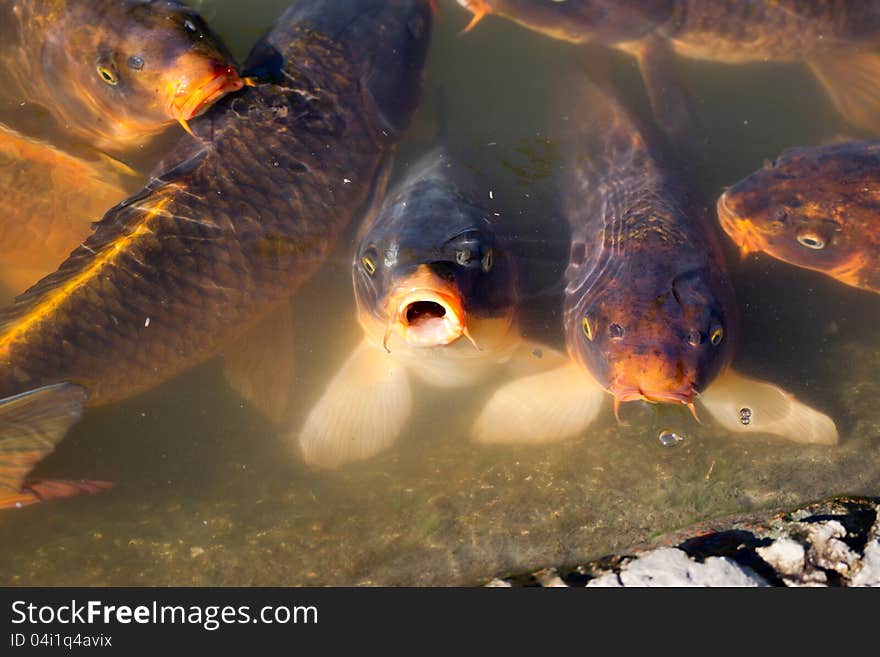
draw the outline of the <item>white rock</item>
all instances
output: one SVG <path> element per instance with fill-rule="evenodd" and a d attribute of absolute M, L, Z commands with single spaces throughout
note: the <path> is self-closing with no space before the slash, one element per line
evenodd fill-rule
<path fill-rule="evenodd" d="M 756 551 L 760 557 L 783 577 L 800 577 L 805 569 L 805 549 L 800 543 L 787 538 L 783 538 L 766 547 L 757 547 Z"/>
<path fill-rule="evenodd" d="M 846 536 L 846 530 L 842 524 L 834 519 L 810 528 L 808 539 L 811 545 L 808 557 L 810 562 L 820 568 L 831 570 L 848 577 L 851 573 L 853 565 L 858 559 L 858 555 L 851 550 L 847 544 L 840 539 Z"/>
<path fill-rule="evenodd" d="M 866 546 L 862 560 L 851 580 L 851 586 L 858 587 L 880 587 L 880 537 L 871 542 Z"/>
<path fill-rule="evenodd" d="M 694 561 L 684 552 L 675 548 L 660 548 L 637 558 L 625 566 L 619 574 L 611 573 L 587 582 L 587 586 L 602 587 L 744 587 L 769 586 L 767 582 L 749 569 L 742 567 L 726 557 L 710 557 L 701 563 Z"/>

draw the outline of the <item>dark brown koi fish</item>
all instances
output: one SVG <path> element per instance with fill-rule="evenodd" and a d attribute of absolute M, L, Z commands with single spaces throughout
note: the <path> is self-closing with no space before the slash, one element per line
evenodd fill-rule
<path fill-rule="evenodd" d="M 572 111 L 563 121 L 565 155 L 558 174 L 563 210 L 571 226 L 571 250 L 565 277 L 564 329 L 570 361 L 565 366 L 501 386 L 477 421 L 478 437 L 487 442 L 509 442 L 516 439 L 549 442 L 579 434 L 595 419 L 607 391 L 613 396 L 616 416 L 622 403 L 636 401 L 681 405 L 697 416 L 697 403 L 728 430 L 773 433 L 798 442 L 833 444 L 839 438 L 833 421 L 775 386 L 745 378 L 731 370 L 737 324 L 737 308 L 719 239 L 705 208 L 690 191 L 646 129 L 636 123 L 616 100 L 591 84 L 584 82 L 567 86 Z M 749 409 L 749 423 L 741 423 L 741 409 Z"/>
<path fill-rule="evenodd" d="M 384 190 L 386 171 L 396 145 L 419 101 L 423 66 L 431 31 L 431 13 L 426 0 L 302 0 L 286 11 L 251 53 L 246 68 L 260 82 L 220 101 L 192 126 L 197 138 L 185 136 L 147 187 L 107 213 L 90 238 L 50 276 L 39 282 L 0 315 L 0 397 L 13 396 L 0 404 L 0 505 L 40 499 L 44 491 L 22 483 L 31 466 L 59 440 L 77 416 L 76 391 L 83 389 L 89 405 L 109 403 L 150 388 L 215 355 L 251 331 L 260 331 L 270 315 L 289 311 L 289 295 L 318 268 L 346 224 Z M 302 245 L 301 249 L 265 248 L 280 239 Z"/>

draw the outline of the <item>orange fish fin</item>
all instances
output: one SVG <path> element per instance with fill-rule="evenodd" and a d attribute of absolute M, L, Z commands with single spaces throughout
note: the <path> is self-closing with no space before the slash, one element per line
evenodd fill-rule
<path fill-rule="evenodd" d="M 31 139 L 0 125 L 0 188 L 0 286 L 3 290 L 1 301 L 23 292 L 42 278 L 56 270 L 59 264 L 92 233 L 92 222 L 101 217 L 108 209 L 126 198 L 135 186 L 141 187 L 141 178 L 122 177 L 119 170 L 93 150 L 85 151 L 90 159 L 84 159 L 57 149 L 46 143 Z"/>
<path fill-rule="evenodd" d="M 569 362 L 560 367 L 512 380 L 496 389 L 472 426 L 472 437 L 478 442 L 486 444 L 509 444 L 538 445 L 555 443 L 582 434 L 596 418 L 607 395 L 603 389 L 576 364 Z"/>
<path fill-rule="evenodd" d="M 486 16 L 492 14 L 493 10 L 490 4 L 485 0 L 470 0 L 467 4 L 467 9 L 474 15 L 468 25 L 461 31 L 461 35 L 467 33 L 474 29 Z"/>
<path fill-rule="evenodd" d="M 350 462 L 367 459 L 389 448 L 398 438 L 412 411 L 412 395 L 408 374 L 392 353 L 388 354 L 382 347 L 363 340 L 327 385 L 321 397 L 311 410 L 301 430 L 295 438 L 306 464 L 314 467 L 335 468 Z"/>
<path fill-rule="evenodd" d="M 142 182 L 143 175 L 123 161 L 102 151 L 98 151 L 97 154 L 99 159 L 121 175 L 137 179 L 139 183 Z"/>
<path fill-rule="evenodd" d="M 177 117 L 177 121 L 184 130 L 187 133 L 191 136 L 196 137 L 196 136 L 192 131 L 189 125 L 187 120 L 186 120 L 181 117 Z"/>
<path fill-rule="evenodd" d="M 283 421 L 290 408 L 290 403 L 295 361 L 293 330 L 293 310 L 289 301 L 285 301 L 234 343 L 224 353 L 224 374 L 229 385 L 268 419 L 276 423 Z"/>
<path fill-rule="evenodd" d="M 848 53 L 826 55 L 807 60 L 811 70 L 823 86 L 840 114 L 850 123 L 857 127 L 870 131 L 875 134 L 880 134 L 880 53 L 872 52 L 852 52 Z"/>
<path fill-rule="evenodd" d="M 770 383 L 745 377 L 729 369 L 709 385 L 697 400 L 714 420 L 728 430 L 735 433 L 752 433 L 777 435 L 794 442 L 809 444 L 836 445 L 839 439 L 835 423 L 829 416 L 797 400 L 793 395 Z"/>
<path fill-rule="evenodd" d="M 23 481 L 37 463 L 54 450 L 55 446 L 63 439 L 70 427 L 78 421 L 87 395 L 83 387 L 66 383 L 36 389 L 0 401 L 0 506 L 17 505 L 35 496 L 38 502 L 40 489 L 28 488 Z"/>
<path fill-rule="evenodd" d="M 0 495 L 0 509 L 7 508 L 19 508 L 40 502 L 55 499 L 60 499 L 81 494 L 96 494 L 110 489 L 115 485 L 111 482 L 96 480 L 41 480 L 34 482 L 28 482 L 23 485 L 20 491 Z"/>

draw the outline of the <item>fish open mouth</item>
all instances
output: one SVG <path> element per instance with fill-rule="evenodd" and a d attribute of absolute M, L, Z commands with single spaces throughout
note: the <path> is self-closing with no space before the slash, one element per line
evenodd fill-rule
<path fill-rule="evenodd" d="M 191 92 L 177 93 L 171 98 L 169 112 L 191 135 L 187 122 L 199 114 L 226 94 L 239 90 L 245 85 L 245 81 L 240 78 L 235 68 L 224 64 L 218 68 L 209 76 L 194 85 Z"/>
<path fill-rule="evenodd" d="M 445 346 L 464 336 L 472 340 L 468 331 L 461 297 L 454 283 L 438 276 L 426 265 L 422 265 L 411 275 L 397 285 L 388 298 L 390 320 L 385 335 L 385 347 L 388 348 L 388 341 L 392 333 L 398 333 L 410 347 L 430 347 Z"/>
<path fill-rule="evenodd" d="M 405 309 L 404 314 L 406 320 L 410 326 L 413 326 L 439 319 L 442 320 L 446 313 L 446 308 L 442 305 L 434 301 L 423 301 L 414 301 Z"/>
<path fill-rule="evenodd" d="M 413 346 L 441 346 L 449 344 L 463 335 L 465 328 L 462 313 L 456 300 L 432 290 L 415 290 L 404 298 L 399 306 L 396 319 L 407 343 Z"/>

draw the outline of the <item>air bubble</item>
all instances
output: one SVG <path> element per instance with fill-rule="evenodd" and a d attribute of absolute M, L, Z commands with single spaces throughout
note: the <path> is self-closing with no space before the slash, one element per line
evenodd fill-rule
<path fill-rule="evenodd" d="M 674 447 L 683 443 L 685 439 L 683 435 L 670 429 L 664 429 L 659 432 L 658 439 L 662 447 Z"/>

